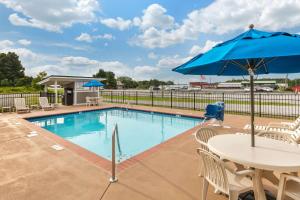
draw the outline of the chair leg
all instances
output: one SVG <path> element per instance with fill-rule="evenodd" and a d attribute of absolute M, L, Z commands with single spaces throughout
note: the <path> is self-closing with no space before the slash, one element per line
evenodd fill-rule
<path fill-rule="evenodd" d="M 280 180 L 279 184 L 278 189 L 277 199 L 275 200 L 284 200 L 284 195 L 285 197 L 284 193 L 286 182 L 285 178 L 281 177 Z"/>
<path fill-rule="evenodd" d="M 203 182 L 203 184 L 201 196 L 201 200 L 206 200 L 208 188 L 209 183 L 208 182 L 204 177 Z"/>
<path fill-rule="evenodd" d="M 234 191 L 229 191 L 229 200 L 238 200 L 239 194 L 238 192 Z"/>

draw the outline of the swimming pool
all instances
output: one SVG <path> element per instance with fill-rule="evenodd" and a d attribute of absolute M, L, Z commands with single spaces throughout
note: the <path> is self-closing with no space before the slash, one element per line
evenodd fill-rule
<path fill-rule="evenodd" d="M 31 122 L 57 135 L 90 151 L 111 161 L 111 139 L 113 129 L 116 123 L 118 124 L 119 136 L 119 145 L 116 145 L 117 161 L 120 162 L 134 156 L 159 144 L 181 133 L 198 125 L 202 120 L 201 118 L 197 118 L 151 112 L 142 111 L 119 108 L 112 108 L 108 109 L 89 111 L 74 113 L 26 119 Z"/>

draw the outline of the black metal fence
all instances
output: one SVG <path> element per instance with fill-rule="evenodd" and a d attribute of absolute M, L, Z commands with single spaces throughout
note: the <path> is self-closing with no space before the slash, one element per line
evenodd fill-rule
<path fill-rule="evenodd" d="M 240 114 L 250 114 L 250 95 L 245 92 L 208 92 L 186 91 L 131 91 L 127 90 L 123 91 L 117 90 L 105 90 L 100 92 L 106 102 L 117 103 L 141 105 L 156 106 L 174 108 L 197 110 L 204 110 L 209 103 L 213 103 L 217 101 L 221 101 L 225 102 L 225 110 L 227 113 Z M 300 116 L 300 95 L 292 93 L 255 93 L 255 114 L 258 116 L 284 118 L 294 118 Z M 35 105 L 39 104 L 39 96 L 47 96 L 50 103 L 55 103 L 55 94 L 51 93 L 18 93 L 16 94 L 0 94 L 0 113 L 3 107 L 14 106 L 14 98 L 25 98 L 27 105 Z M 62 96 L 58 95 L 58 103 L 62 102 Z"/>
<path fill-rule="evenodd" d="M 17 98 L 25 98 L 26 105 L 38 105 L 39 103 L 39 97 L 43 96 L 48 98 L 49 103 L 55 103 L 55 94 L 51 93 L 16 93 L 14 94 L 0 94 L 0 113 L 2 109 L 2 107 L 14 107 L 14 99 Z M 59 95 L 58 98 L 58 102 L 61 102 L 62 96 Z"/>
<path fill-rule="evenodd" d="M 141 105 L 159 106 L 164 107 L 185 109 L 198 110 L 204 110 L 209 103 L 213 103 L 219 101 L 225 102 L 225 110 L 227 113 L 240 114 L 250 114 L 250 97 L 249 93 L 243 92 L 215 92 L 181 91 L 152 91 L 154 92 L 146 91 L 121 91 L 113 90 L 109 91 L 105 90 L 101 92 L 101 94 L 106 102 L 117 103 Z M 255 93 L 255 114 L 258 116 L 284 118 L 294 118 L 300 116 L 300 95 L 292 93 Z"/>

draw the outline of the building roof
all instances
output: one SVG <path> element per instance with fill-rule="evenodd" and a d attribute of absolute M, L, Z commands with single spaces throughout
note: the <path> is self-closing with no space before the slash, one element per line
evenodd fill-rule
<path fill-rule="evenodd" d="M 55 84 L 55 81 L 57 81 L 59 85 L 69 84 L 69 83 L 77 81 L 86 81 L 95 80 L 102 81 L 106 79 L 100 78 L 90 77 L 80 76 L 76 76 L 58 75 L 51 75 L 41 80 L 43 81 L 38 82 L 38 84 L 43 85 L 48 85 Z"/>
<path fill-rule="evenodd" d="M 267 81 L 261 80 L 257 80 L 253 82 L 256 84 L 275 84 L 278 82 L 275 80 L 271 80 Z M 248 81 L 243 81 L 240 83 L 245 84 L 250 84 L 250 82 Z"/>

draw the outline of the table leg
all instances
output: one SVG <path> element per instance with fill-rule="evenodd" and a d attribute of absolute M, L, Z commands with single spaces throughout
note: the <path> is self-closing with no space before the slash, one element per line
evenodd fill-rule
<path fill-rule="evenodd" d="M 262 170 L 258 169 L 255 169 L 255 172 L 253 178 L 253 184 L 254 190 L 255 200 L 266 200 L 266 196 L 264 190 L 262 182 Z"/>

